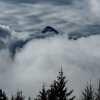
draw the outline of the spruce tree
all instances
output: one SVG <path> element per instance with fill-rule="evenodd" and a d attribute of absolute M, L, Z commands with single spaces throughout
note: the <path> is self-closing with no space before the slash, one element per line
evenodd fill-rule
<path fill-rule="evenodd" d="M 24 100 L 25 98 L 23 95 L 22 91 L 18 91 L 15 97 L 14 96 L 14 100 Z"/>
<path fill-rule="evenodd" d="M 7 97 L 5 92 L 0 89 L 0 100 L 8 100 L 8 97 Z"/>
<path fill-rule="evenodd" d="M 70 97 L 73 92 L 73 90 L 72 90 L 68 92 L 68 87 L 66 87 L 66 85 L 68 81 L 67 81 L 65 76 L 64 76 L 62 68 L 61 67 L 61 71 L 60 71 L 58 76 L 57 77 L 57 78 L 54 82 L 50 87 L 49 93 L 48 96 L 48 100 L 72 100 L 76 97 L 74 96 Z"/>
<path fill-rule="evenodd" d="M 95 100 L 100 100 L 100 80 L 99 78 L 99 83 L 97 91 L 95 94 Z"/>
<path fill-rule="evenodd" d="M 70 97 L 73 92 L 73 90 L 72 90 L 68 92 L 68 87 L 66 87 L 66 83 L 69 81 L 65 79 L 67 78 L 65 77 L 62 69 L 62 67 L 57 78 L 57 82 L 58 92 L 58 100 L 73 100 L 75 97 L 76 96 Z"/>
<path fill-rule="evenodd" d="M 47 92 L 45 88 L 45 87 L 44 83 L 41 91 L 39 91 L 39 95 L 38 93 L 37 98 L 34 98 L 34 100 L 47 100 Z"/>
<path fill-rule="evenodd" d="M 50 89 L 48 89 L 48 100 L 57 100 L 58 96 L 58 90 L 57 81 L 54 81 L 54 83 L 50 85 Z"/>
<path fill-rule="evenodd" d="M 31 97 L 29 96 L 28 100 L 31 100 Z"/>
<path fill-rule="evenodd" d="M 13 95 L 12 94 L 11 100 L 15 100 Z"/>
<path fill-rule="evenodd" d="M 87 83 L 86 87 L 82 93 L 83 97 L 82 96 L 82 100 L 94 100 L 94 94 L 93 85 L 91 84 L 91 80 L 89 84 Z"/>

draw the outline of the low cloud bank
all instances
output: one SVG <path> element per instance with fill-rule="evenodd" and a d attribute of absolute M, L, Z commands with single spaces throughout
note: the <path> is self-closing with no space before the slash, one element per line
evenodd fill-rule
<path fill-rule="evenodd" d="M 39 3 L 37 4 L 22 3 L 20 4 L 16 3 L 12 4 L 4 2 L 0 3 L 1 8 L 0 23 L 8 24 L 12 25 L 10 26 L 16 31 L 14 31 L 10 28 L 8 26 L 0 25 L 0 87 L 5 91 L 7 91 L 7 94 L 10 95 L 20 89 L 24 91 L 24 94 L 34 96 L 36 95 L 38 91 L 41 87 L 43 82 L 47 82 L 47 87 L 55 78 L 57 74 L 61 67 L 62 66 L 67 77 L 69 81 L 69 86 L 73 89 L 75 89 L 75 94 L 78 95 L 82 88 L 83 89 L 85 83 L 90 79 L 92 79 L 93 84 L 100 76 L 99 72 L 100 68 L 100 38 L 99 33 L 100 29 L 99 28 L 100 24 L 99 13 L 99 0 L 82 0 L 82 2 L 74 2 L 73 8 L 71 5 L 67 6 L 65 6 L 53 5 L 48 3 L 47 5 Z M 48 37 L 43 39 L 43 38 L 36 39 L 38 38 L 36 38 L 32 39 L 26 43 L 25 40 L 29 39 L 35 35 L 34 32 L 39 34 L 39 36 L 41 31 L 46 25 L 48 25 L 52 26 L 60 32 L 63 34 Z M 87 32 L 89 33 L 87 38 L 83 37 L 83 36 L 75 41 L 73 40 L 68 40 L 68 33 L 72 32 L 79 32 L 83 33 Z M 15 56 L 13 60 L 11 58 L 9 51 L 10 51 L 12 46 L 15 51 Z M 22 45 L 25 44 L 24 46 Z M 17 49 L 15 48 L 18 47 Z"/>

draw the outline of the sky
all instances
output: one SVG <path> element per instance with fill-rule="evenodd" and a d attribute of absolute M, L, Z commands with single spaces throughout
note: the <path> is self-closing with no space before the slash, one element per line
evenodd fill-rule
<path fill-rule="evenodd" d="M 91 36 L 86 38 L 84 37 L 77 40 L 76 41 L 68 39 L 68 33 L 75 31 L 80 31 L 85 30 L 91 32 L 91 26 L 100 25 L 100 1 L 98 0 L 49 0 L 0 0 L 0 56 L 0 87 L 10 96 L 18 90 L 23 90 L 24 95 L 35 97 L 35 96 L 41 88 L 44 81 L 46 83 L 46 87 L 48 87 L 56 77 L 62 65 L 67 79 L 69 80 L 68 85 L 70 89 L 75 89 L 74 94 L 79 96 L 81 91 L 86 85 L 87 81 L 91 79 L 94 84 L 98 81 L 100 74 L 99 72 L 100 68 L 100 52 L 99 54 L 100 48 L 100 37 L 98 33 L 98 35 L 94 35 L 91 33 Z M 42 39 L 33 39 L 26 43 L 24 47 L 20 49 L 16 50 L 16 55 L 15 53 L 13 60 L 10 54 L 9 47 L 15 43 L 15 41 L 24 40 L 28 38 L 37 31 L 41 32 L 46 26 L 51 26 L 61 33 L 63 33 L 59 35 L 53 36 Z M 95 34 L 96 29 L 93 33 Z"/>

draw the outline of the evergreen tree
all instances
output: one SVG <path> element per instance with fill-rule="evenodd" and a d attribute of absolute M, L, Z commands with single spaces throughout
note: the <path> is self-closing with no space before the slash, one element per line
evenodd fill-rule
<path fill-rule="evenodd" d="M 29 96 L 28 100 L 31 100 L 31 97 Z"/>
<path fill-rule="evenodd" d="M 57 81 L 54 81 L 53 85 L 52 83 L 49 90 L 48 88 L 48 100 L 57 100 L 58 96 L 58 92 Z"/>
<path fill-rule="evenodd" d="M 39 91 L 39 95 L 38 93 L 37 98 L 34 98 L 34 100 L 47 100 L 47 92 L 45 88 L 45 85 L 43 83 L 43 87 L 41 91 Z"/>
<path fill-rule="evenodd" d="M 22 93 L 22 91 L 18 91 L 15 97 L 14 98 L 13 96 L 14 100 L 24 100 L 25 98 Z"/>
<path fill-rule="evenodd" d="M 65 76 L 64 76 L 62 68 L 61 67 L 61 71 L 60 71 L 58 76 L 57 79 L 58 93 L 58 100 L 72 100 L 76 97 L 75 96 L 71 97 L 70 96 L 73 92 L 73 91 L 72 89 L 69 93 L 68 91 L 68 87 L 66 87 L 66 83 L 69 81 L 67 81 Z"/>
<path fill-rule="evenodd" d="M 91 80 L 89 84 L 87 82 L 87 85 L 83 92 L 82 91 L 83 96 L 82 100 L 94 100 L 94 96 L 93 85 L 91 84 Z"/>
<path fill-rule="evenodd" d="M 49 90 L 48 99 L 49 100 L 72 100 L 76 97 L 74 96 L 70 97 L 73 92 L 73 91 L 72 89 L 69 93 L 68 91 L 68 87 L 66 87 L 66 85 L 67 81 L 65 76 L 64 76 L 62 68 L 61 67 L 61 71 L 60 71 L 58 76 L 57 77 L 57 81 L 56 79 L 52 85 L 51 84 L 51 89 Z"/>
<path fill-rule="evenodd" d="M 100 100 L 100 80 L 99 78 L 99 83 L 97 91 L 97 93 L 95 93 L 95 100 Z"/>
<path fill-rule="evenodd" d="M 11 100 L 14 100 L 14 96 L 12 94 Z"/>
<path fill-rule="evenodd" d="M 0 89 L 0 100 L 8 100 L 8 99 L 5 92 Z"/>

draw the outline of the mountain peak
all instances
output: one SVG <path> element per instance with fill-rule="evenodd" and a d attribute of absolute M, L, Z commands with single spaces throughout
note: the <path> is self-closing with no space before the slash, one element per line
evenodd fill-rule
<path fill-rule="evenodd" d="M 56 34 L 60 33 L 57 31 L 57 30 L 50 26 L 46 26 L 42 31 L 42 33 L 53 32 Z"/>

